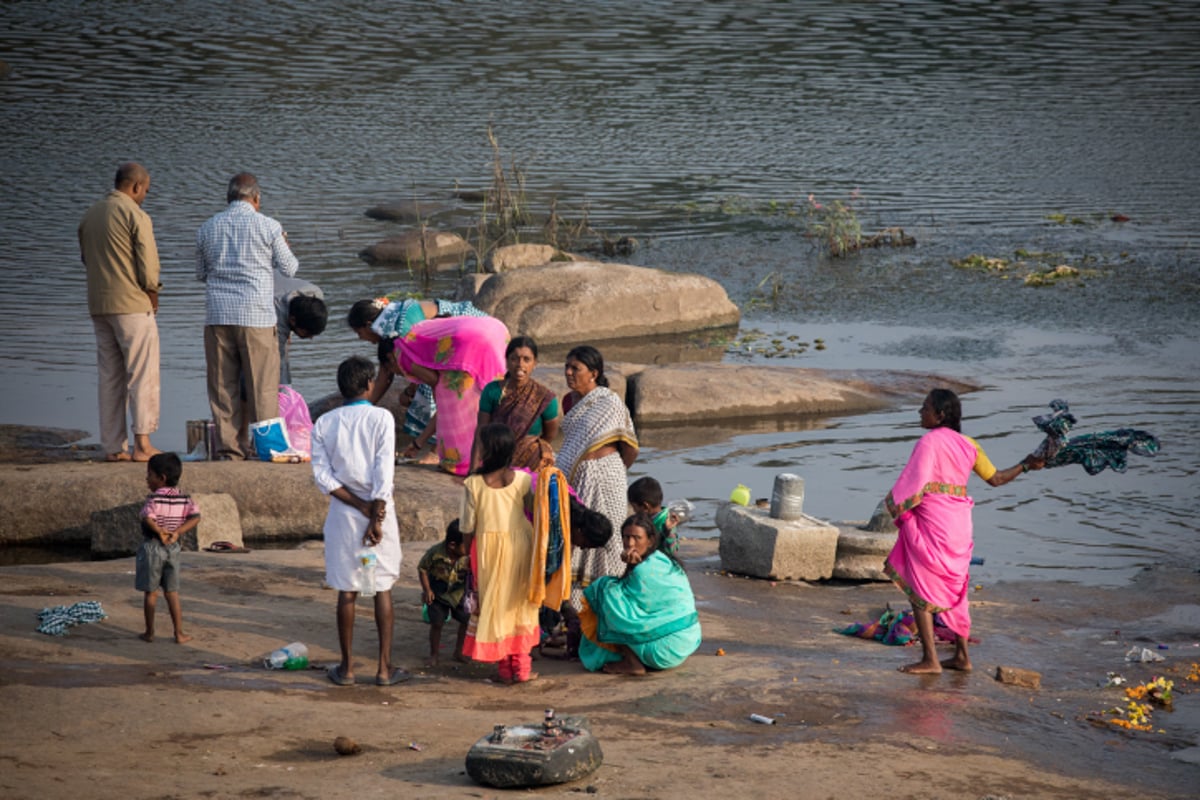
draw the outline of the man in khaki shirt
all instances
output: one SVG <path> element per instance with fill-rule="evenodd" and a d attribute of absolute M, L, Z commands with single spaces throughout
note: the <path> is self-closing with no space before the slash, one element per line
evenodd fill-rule
<path fill-rule="evenodd" d="M 78 228 L 81 257 L 87 271 L 88 303 L 97 342 L 98 386 L 101 442 L 108 461 L 146 461 L 159 451 L 150 443 L 150 434 L 158 430 L 160 409 L 159 338 L 156 320 L 160 282 L 160 265 L 150 217 L 141 208 L 150 186 L 150 175 L 140 163 L 123 163 L 116 172 L 115 189 L 86 212 Z M 127 409 L 132 418 L 134 441 L 132 456 L 128 450 Z"/>

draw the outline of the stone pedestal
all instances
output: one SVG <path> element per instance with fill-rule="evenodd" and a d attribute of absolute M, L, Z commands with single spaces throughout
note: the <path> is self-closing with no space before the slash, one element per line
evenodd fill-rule
<path fill-rule="evenodd" d="M 726 503 L 718 511 L 716 521 L 721 532 L 719 551 L 723 570 L 769 579 L 819 580 L 832 578 L 840 532 L 837 527 L 802 513 L 796 519 L 784 520 L 771 518 L 765 510 Z"/>

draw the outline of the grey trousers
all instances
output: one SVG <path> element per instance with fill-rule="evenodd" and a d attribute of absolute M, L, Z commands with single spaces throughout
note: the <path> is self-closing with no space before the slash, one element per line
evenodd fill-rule
<path fill-rule="evenodd" d="M 218 453 L 240 458 L 253 457 L 253 453 L 247 451 L 238 434 L 252 422 L 278 417 L 279 353 L 275 326 L 258 328 L 223 325 L 210 325 L 204 327 L 204 342 L 207 367 L 207 390 L 216 432 Z M 245 384 L 245 406 L 241 398 L 241 377 Z"/>

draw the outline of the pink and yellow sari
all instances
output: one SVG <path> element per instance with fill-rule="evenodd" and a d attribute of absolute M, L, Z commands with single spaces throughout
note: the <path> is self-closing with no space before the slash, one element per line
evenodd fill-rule
<path fill-rule="evenodd" d="M 885 502 L 899 530 L 897 542 L 885 562 L 885 572 L 909 597 L 914 607 L 936 613 L 947 627 L 956 634 L 967 638 L 970 632 L 970 616 L 968 608 L 968 574 L 973 543 L 972 520 L 973 501 L 967 494 L 966 483 L 978 456 L 975 445 L 968 437 L 944 427 L 931 430 L 920 439 Z"/>
<path fill-rule="evenodd" d="M 394 341 L 397 365 L 407 374 L 414 364 L 438 372 L 438 382 L 432 387 L 437 408 L 438 455 L 441 468 L 456 475 L 466 475 L 469 470 L 472 446 L 478 415 L 479 399 L 485 384 L 503 376 L 505 369 L 504 349 L 509 338 L 505 324 L 493 317 L 453 317 L 431 319 L 413 325 L 406 335 Z"/>

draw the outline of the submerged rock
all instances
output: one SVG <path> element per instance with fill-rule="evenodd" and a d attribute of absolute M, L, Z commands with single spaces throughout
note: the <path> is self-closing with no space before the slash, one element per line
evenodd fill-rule
<path fill-rule="evenodd" d="M 388 238 L 366 248 L 359 253 L 360 257 L 369 263 L 415 265 L 420 265 L 427 260 L 431 266 L 436 266 L 459 262 L 473 251 L 470 245 L 460 236 L 454 233 L 428 230 L 416 230 Z"/>

